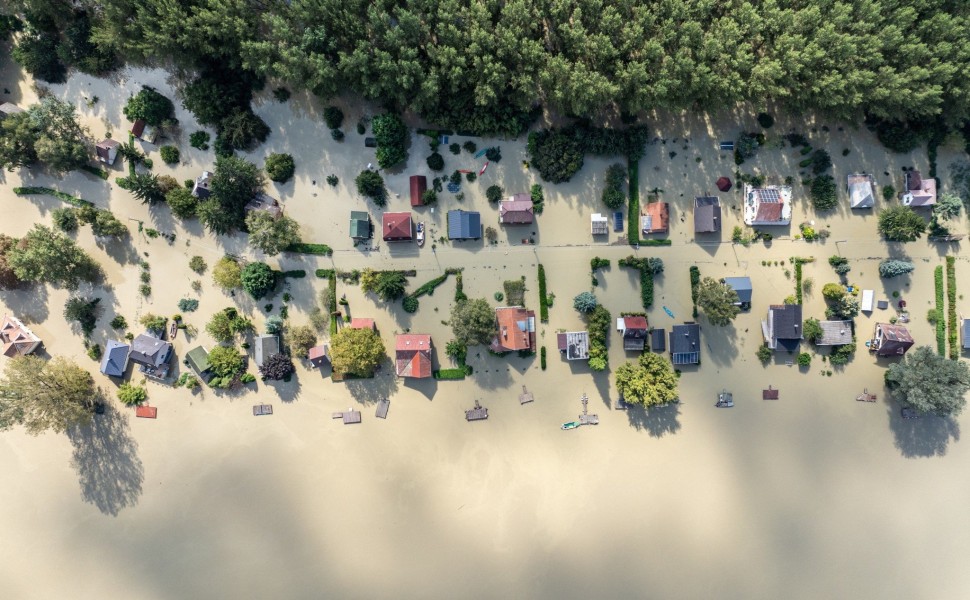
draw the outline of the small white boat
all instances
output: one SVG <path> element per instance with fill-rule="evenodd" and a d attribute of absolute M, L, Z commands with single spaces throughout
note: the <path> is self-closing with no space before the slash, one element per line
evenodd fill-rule
<path fill-rule="evenodd" d="M 417 233 L 417 243 L 419 247 L 423 246 L 425 241 L 425 233 L 424 235 L 425 226 L 423 222 L 419 222 L 416 229 Z"/>

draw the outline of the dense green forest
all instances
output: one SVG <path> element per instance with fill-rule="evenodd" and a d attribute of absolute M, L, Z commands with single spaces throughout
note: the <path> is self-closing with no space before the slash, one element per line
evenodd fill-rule
<path fill-rule="evenodd" d="M 710 109 L 748 100 L 761 107 L 774 100 L 793 110 L 817 109 L 836 117 L 859 120 L 864 117 L 957 126 L 970 119 L 970 3 L 961 0 L 565 0 L 180 0 L 0 0 L 0 11 L 20 17 L 15 58 L 43 79 L 58 80 L 68 67 L 101 74 L 122 64 L 168 62 L 191 74 L 202 74 L 224 89 L 228 109 L 212 118 L 222 118 L 247 105 L 251 89 L 267 77 L 295 88 L 304 87 L 325 99 L 348 88 L 397 110 L 412 109 L 437 125 L 479 132 L 517 132 L 542 105 L 570 115 L 595 117 L 607 111 L 631 113 L 656 107 Z"/>

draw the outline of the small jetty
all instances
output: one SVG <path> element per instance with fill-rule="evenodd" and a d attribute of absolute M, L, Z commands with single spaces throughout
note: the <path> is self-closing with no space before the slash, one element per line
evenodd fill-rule
<path fill-rule="evenodd" d="M 877 402 L 877 395 L 869 393 L 867 388 L 864 388 L 864 392 L 855 398 L 857 401 L 868 402 Z"/>
<path fill-rule="evenodd" d="M 724 390 L 718 394 L 718 398 L 715 406 L 719 408 L 734 407 L 733 393 Z"/>
<path fill-rule="evenodd" d="M 488 410 L 480 405 L 479 401 L 475 400 L 475 408 L 465 411 L 466 420 L 470 422 L 472 421 L 485 420 L 488 418 Z"/>
<path fill-rule="evenodd" d="M 599 425 L 599 419 L 597 414 L 588 414 L 588 396 L 584 393 L 581 399 L 583 407 L 582 413 L 579 417 L 579 423 L 582 425 Z"/>
<path fill-rule="evenodd" d="M 375 415 L 377 418 L 386 419 L 389 408 L 390 403 L 388 399 L 383 399 L 378 403 Z"/>
<path fill-rule="evenodd" d="M 528 391 L 524 384 L 522 387 L 522 392 L 519 396 L 519 401 L 521 405 L 534 402 L 534 397 L 533 393 Z"/>
<path fill-rule="evenodd" d="M 771 386 L 770 386 L 762 392 L 762 400 L 779 400 L 779 391 Z"/>
<path fill-rule="evenodd" d="M 361 412 L 350 408 L 346 411 L 332 413 L 332 419 L 342 419 L 344 424 L 356 424 L 361 423 Z"/>
<path fill-rule="evenodd" d="M 268 404 L 257 404 L 252 407 L 254 417 L 255 416 L 272 415 L 273 413 L 273 409 L 272 405 Z"/>

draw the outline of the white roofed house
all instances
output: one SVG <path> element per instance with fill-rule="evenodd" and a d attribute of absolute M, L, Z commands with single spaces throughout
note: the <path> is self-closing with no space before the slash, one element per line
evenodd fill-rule
<path fill-rule="evenodd" d="M 839 346 L 852 343 L 853 339 L 853 325 L 852 321 L 820 321 L 819 324 L 823 334 L 815 342 L 815 346 Z"/>
<path fill-rule="evenodd" d="M 594 235 L 604 235 L 608 234 L 609 230 L 608 218 L 600 213 L 595 213 L 591 215 L 591 233 Z"/>
<path fill-rule="evenodd" d="M 850 208 L 857 209 L 872 208 L 874 205 L 874 196 L 875 184 L 874 179 L 871 175 L 855 173 L 847 175 L 847 184 L 850 200 Z"/>
<path fill-rule="evenodd" d="M 792 212 L 791 201 L 792 188 L 788 186 L 769 186 L 762 188 L 755 188 L 749 184 L 744 185 L 744 203 L 743 216 L 745 224 L 753 226 L 782 226 L 790 224 Z"/>

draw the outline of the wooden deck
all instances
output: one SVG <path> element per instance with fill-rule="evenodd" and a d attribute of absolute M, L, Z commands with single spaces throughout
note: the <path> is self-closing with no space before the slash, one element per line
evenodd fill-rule
<path fill-rule="evenodd" d="M 157 419 L 157 407 L 147 406 L 138 406 L 135 411 L 136 417 L 144 418 Z"/>
<path fill-rule="evenodd" d="M 599 419 L 597 414 L 583 414 L 579 416 L 579 422 L 583 425 L 599 425 Z"/>
<path fill-rule="evenodd" d="M 520 405 L 533 402 L 534 401 L 534 397 L 533 393 L 528 391 L 525 385 L 522 385 L 522 392 L 519 396 Z"/>
<path fill-rule="evenodd" d="M 488 412 L 487 408 L 482 407 L 476 399 L 475 404 L 475 408 L 465 411 L 466 419 L 468 421 L 486 420 L 488 417 Z"/>
<path fill-rule="evenodd" d="M 386 419 L 389 408 L 390 403 L 388 399 L 383 399 L 378 403 L 375 415 L 377 418 Z"/>
<path fill-rule="evenodd" d="M 332 419 L 342 419 L 344 424 L 352 424 L 361 423 L 361 415 L 360 411 L 349 409 L 346 411 L 332 413 Z"/>
<path fill-rule="evenodd" d="M 779 392 L 777 389 L 773 389 L 770 385 L 769 388 L 763 391 L 763 400 L 779 400 Z"/>
<path fill-rule="evenodd" d="M 253 416 L 272 415 L 273 413 L 273 409 L 272 405 L 266 404 L 258 404 L 253 406 Z"/>

